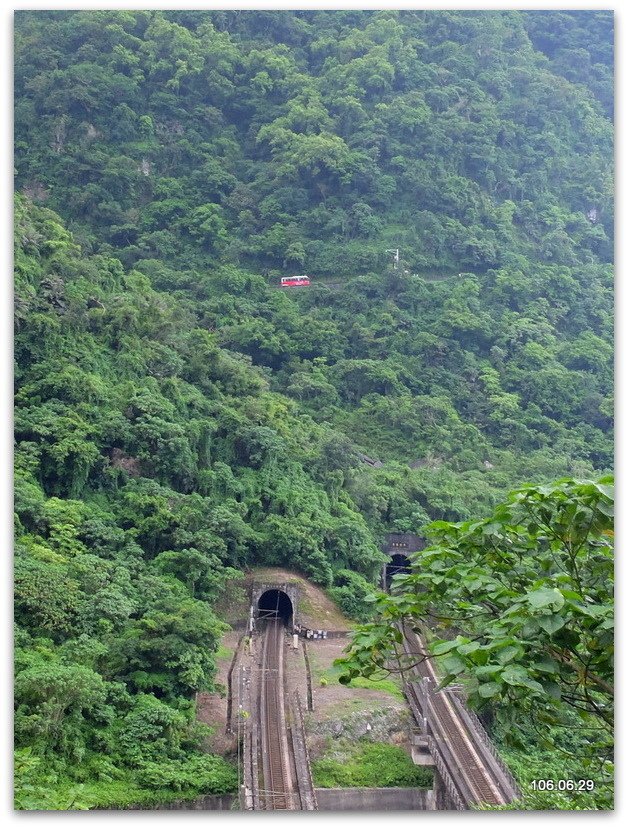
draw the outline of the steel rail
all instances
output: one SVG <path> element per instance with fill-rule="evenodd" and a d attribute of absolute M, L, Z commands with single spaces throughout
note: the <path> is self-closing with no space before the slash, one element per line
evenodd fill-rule
<path fill-rule="evenodd" d="M 475 742 L 477 736 L 470 725 L 471 719 L 465 720 L 448 697 L 448 692 L 434 690 L 439 682 L 439 678 L 431 662 L 426 658 L 413 669 L 426 684 L 427 692 L 423 701 L 429 709 L 423 715 L 431 711 L 432 715 L 427 717 L 432 727 L 440 732 L 435 735 L 434 743 L 442 749 L 443 757 L 447 763 L 454 766 L 449 768 L 451 779 L 459 789 L 459 793 L 468 804 L 483 804 L 498 805 L 507 804 L 511 798 L 505 793 L 503 784 L 487 761 L 481 755 L 486 753 Z M 409 632 L 405 627 L 402 631 L 404 649 L 407 655 L 416 654 L 417 645 L 421 652 L 426 652 L 422 638 L 415 632 Z M 499 766 L 499 770 L 503 775 L 503 769 Z"/>
<path fill-rule="evenodd" d="M 291 810 L 295 808 L 286 725 L 283 685 L 283 629 L 281 621 L 278 619 L 266 621 L 260 679 L 260 722 L 262 763 L 264 783 L 261 789 L 265 810 Z"/>

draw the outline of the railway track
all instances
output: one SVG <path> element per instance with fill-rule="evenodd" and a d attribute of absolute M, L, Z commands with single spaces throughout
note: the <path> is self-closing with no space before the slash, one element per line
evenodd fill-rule
<path fill-rule="evenodd" d="M 516 792 L 504 770 L 492 757 L 473 728 L 471 717 L 464 717 L 446 692 L 434 691 L 440 681 L 431 662 L 427 659 L 416 666 L 415 671 L 427 687 L 427 703 L 431 710 L 430 722 L 436 741 L 460 795 L 467 805 L 476 804 L 502 805 L 512 801 Z M 409 654 L 424 651 L 423 641 L 417 634 L 403 629 L 405 652 Z M 415 700 L 419 701 L 419 695 L 414 690 Z"/>
<path fill-rule="evenodd" d="M 255 717 L 249 730 L 249 770 L 245 775 L 249 782 L 250 810 L 317 810 L 317 805 L 312 784 L 302 724 L 299 730 L 299 704 L 293 701 L 287 711 L 284 695 L 284 626 L 281 619 L 268 618 L 262 631 L 258 679 L 253 704 Z M 449 797 L 440 807 L 464 810 L 475 805 L 501 805 L 509 803 L 519 795 L 516 783 L 497 755 L 480 723 L 466 708 L 463 701 L 449 690 L 437 691 L 439 678 L 430 660 L 424 659 L 411 668 L 415 678 L 406 685 L 408 701 L 428 740 L 429 747 Z M 422 637 L 413 631 L 402 628 L 405 653 L 411 657 L 426 651 Z"/>
<path fill-rule="evenodd" d="M 444 694 L 436 693 L 431 699 L 443 737 L 447 742 L 456 758 L 459 767 L 464 769 L 464 780 L 469 789 L 468 800 L 480 804 L 500 805 L 507 804 L 498 787 L 474 746 L 473 741 L 465 725 L 452 709 L 451 704 Z"/>
<path fill-rule="evenodd" d="M 260 716 L 260 745 L 262 762 L 263 784 L 260 791 L 264 804 L 264 810 L 295 810 L 295 796 L 286 728 L 286 722 L 283 687 L 283 623 L 278 619 L 269 619 L 266 623 L 262 655 L 259 710 Z"/>

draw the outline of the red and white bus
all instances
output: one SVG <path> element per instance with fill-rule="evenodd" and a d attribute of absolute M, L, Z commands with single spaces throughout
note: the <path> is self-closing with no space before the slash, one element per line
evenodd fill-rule
<path fill-rule="evenodd" d="M 310 280 L 307 275 L 302 275 L 300 276 L 289 276 L 281 278 L 281 288 L 287 287 L 310 286 Z"/>

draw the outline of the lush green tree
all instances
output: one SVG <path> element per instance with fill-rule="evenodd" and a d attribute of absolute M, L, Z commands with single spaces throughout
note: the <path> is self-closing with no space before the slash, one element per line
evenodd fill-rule
<path fill-rule="evenodd" d="M 443 675 L 441 686 L 463 678 L 472 704 L 498 703 L 497 713 L 511 722 L 522 714 L 542 728 L 574 725 L 564 711 L 576 711 L 584 736 L 581 747 L 589 761 L 609 759 L 612 753 L 613 717 L 613 496 L 612 477 L 595 481 L 564 480 L 549 486 L 528 486 L 516 491 L 486 519 L 458 524 L 434 523 L 430 529 L 435 543 L 413 556 L 413 573 L 394 577 L 393 593 L 373 598 L 378 619 L 355 632 L 348 656 L 344 660 L 344 681 L 385 668 L 398 657 L 398 664 L 390 669 L 408 669 L 413 661 L 434 657 Z M 400 647 L 402 626 L 406 624 L 428 637 L 428 651 L 406 656 Z"/>

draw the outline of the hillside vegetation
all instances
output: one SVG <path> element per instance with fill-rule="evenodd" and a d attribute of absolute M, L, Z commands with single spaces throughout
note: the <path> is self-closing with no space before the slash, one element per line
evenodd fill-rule
<path fill-rule="evenodd" d="M 111 12 L 19 14 L 16 47 L 18 187 L 61 212 L 82 248 L 113 256 L 147 276 L 153 287 L 192 301 L 197 323 L 229 351 L 250 356 L 275 389 L 289 396 L 318 421 L 331 421 L 374 458 L 474 470 L 487 462 L 507 472 L 495 488 L 521 479 L 609 466 L 611 455 L 612 126 L 607 117 L 612 69 L 612 14 L 591 15 L 451 12 L 319 12 Z M 299 270 L 348 282 L 340 291 L 311 290 L 298 301 L 266 287 L 279 273 Z M 401 248 L 403 270 L 383 278 L 390 248 Z M 583 40 L 589 44 L 588 63 L 597 58 L 594 72 L 575 71 L 582 64 Z M 178 377 L 178 363 L 161 368 Z"/>
<path fill-rule="evenodd" d="M 194 721 L 194 693 L 212 689 L 222 611 L 242 587 L 242 570 L 252 565 L 296 569 L 330 592 L 354 619 L 368 616 L 363 599 L 381 568 L 380 542 L 384 531 L 423 531 L 432 520 L 462 521 L 487 514 L 509 489 L 524 482 L 597 475 L 612 466 L 612 331 L 613 245 L 612 14 L 607 12 L 255 11 L 129 11 L 18 11 L 15 31 L 16 301 L 16 564 L 18 805 L 45 808 L 110 804 L 159 790 L 162 797 L 234 789 L 234 768 L 201 752 L 202 733 Z M 278 290 L 280 276 L 310 273 L 311 288 Z M 89 793 L 94 782 L 112 787 L 108 803 Z M 398 270 L 387 250 L 402 251 Z"/>

